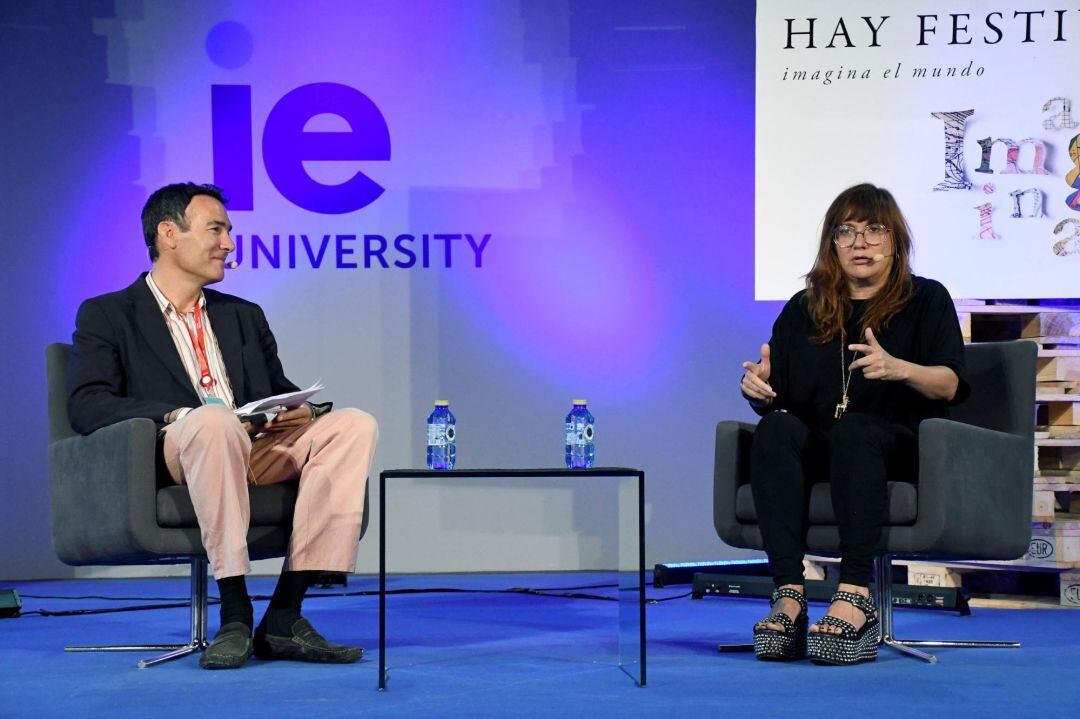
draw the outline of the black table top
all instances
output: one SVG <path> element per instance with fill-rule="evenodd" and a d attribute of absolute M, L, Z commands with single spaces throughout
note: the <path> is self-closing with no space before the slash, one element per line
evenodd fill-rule
<path fill-rule="evenodd" d="M 411 469 L 391 469 L 382 471 L 380 475 L 384 478 L 416 478 L 449 476 L 460 477 L 568 477 L 577 475 L 592 476 L 627 476 L 644 475 L 641 469 L 622 467 L 595 467 L 587 469 L 571 469 L 563 468 L 456 468 L 452 470 L 433 470 L 425 468 Z"/>

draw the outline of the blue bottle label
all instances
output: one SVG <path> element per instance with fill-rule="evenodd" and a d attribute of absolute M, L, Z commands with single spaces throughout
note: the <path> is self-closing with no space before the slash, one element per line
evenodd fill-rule
<path fill-rule="evenodd" d="M 427 442 L 428 446 L 444 446 L 456 443 L 456 426 L 453 424 L 444 424 L 434 423 L 427 426 Z"/>
<path fill-rule="evenodd" d="M 588 424 L 575 426 L 573 423 L 567 423 L 566 428 L 566 444 L 573 446 L 582 445 L 594 442 L 594 437 L 595 433 L 593 424 Z"/>

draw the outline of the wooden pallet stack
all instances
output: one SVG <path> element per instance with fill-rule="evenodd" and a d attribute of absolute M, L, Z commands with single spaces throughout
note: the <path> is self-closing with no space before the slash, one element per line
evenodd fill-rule
<path fill-rule="evenodd" d="M 1032 539 L 1026 556 L 1011 562 L 981 563 L 1006 569 L 1026 569 L 1059 573 L 1060 603 L 1067 606 L 1080 606 L 1080 306 L 1050 306 L 1015 302 L 959 301 L 957 309 L 965 341 L 973 342 L 1027 339 L 1039 344 L 1035 416 L 1036 420 Z"/>

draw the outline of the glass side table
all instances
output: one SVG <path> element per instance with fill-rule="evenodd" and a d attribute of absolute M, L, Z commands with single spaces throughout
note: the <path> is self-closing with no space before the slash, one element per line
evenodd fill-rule
<path fill-rule="evenodd" d="M 394 469 L 381 472 L 379 478 L 379 649 L 378 690 L 385 691 L 389 678 L 387 654 L 387 484 L 405 480 L 428 484 L 459 486 L 473 480 L 520 486 L 524 482 L 531 489 L 589 490 L 591 499 L 613 504 L 614 522 L 597 522 L 607 533 L 615 535 L 611 544 L 614 566 L 605 570 L 614 572 L 617 577 L 618 629 L 618 666 L 640 686 L 646 686 L 645 554 L 644 533 L 644 472 L 638 469 L 617 467 L 600 467 L 588 469 L 543 468 L 434 470 L 422 469 Z M 406 517 L 394 516 L 395 524 L 408 521 Z"/>

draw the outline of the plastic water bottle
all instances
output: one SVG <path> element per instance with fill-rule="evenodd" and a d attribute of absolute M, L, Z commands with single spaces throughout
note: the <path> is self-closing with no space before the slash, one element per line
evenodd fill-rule
<path fill-rule="evenodd" d="M 574 399 L 573 408 L 566 418 L 566 467 L 572 469 L 593 467 L 595 454 L 594 433 L 594 416 L 588 411 L 586 399 Z"/>
<path fill-rule="evenodd" d="M 449 403 L 445 400 L 435 401 L 434 409 L 427 419 L 427 465 L 430 470 L 448 470 L 453 469 L 456 457 L 456 419 L 449 409 Z"/>

